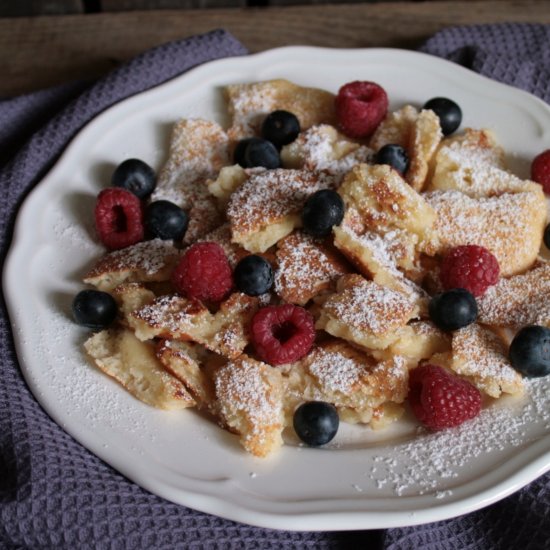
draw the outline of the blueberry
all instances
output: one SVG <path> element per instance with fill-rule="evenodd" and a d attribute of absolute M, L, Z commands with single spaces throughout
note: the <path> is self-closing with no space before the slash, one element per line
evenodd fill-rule
<path fill-rule="evenodd" d="M 117 305 L 113 297 L 108 293 L 96 290 L 83 290 L 77 294 L 73 300 L 72 307 L 73 316 L 76 322 L 81 325 L 96 330 L 100 330 L 109 326 L 115 320 L 117 313 Z"/>
<path fill-rule="evenodd" d="M 159 238 L 165 240 L 181 240 L 186 232 L 189 220 L 187 213 L 172 202 L 164 200 L 150 202 L 145 211 L 144 222 L 146 231 L 149 237 L 154 238 Z"/>
<path fill-rule="evenodd" d="M 550 249 L 550 224 L 548 224 L 545 229 L 543 238 L 545 246 L 549 249 Z"/>
<path fill-rule="evenodd" d="M 257 255 L 249 255 L 239 261 L 234 271 L 234 278 L 235 284 L 239 291 L 251 296 L 258 296 L 269 291 L 273 284 L 273 270 L 270 263 L 262 257 Z"/>
<path fill-rule="evenodd" d="M 298 118 L 293 114 L 284 110 L 276 110 L 271 113 L 265 118 L 261 128 L 261 136 L 272 143 L 279 149 L 283 146 L 290 143 L 296 139 L 300 132 L 300 124 Z"/>
<path fill-rule="evenodd" d="M 244 149 L 243 160 L 242 166 L 245 168 L 262 167 L 269 169 L 279 168 L 281 164 L 279 153 L 275 146 L 270 142 L 264 139 L 256 138 L 250 138 Z"/>
<path fill-rule="evenodd" d="M 310 401 L 299 406 L 294 413 L 293 422 L 294 429 L 299 438 L 308 445 L 316 447 L 323 445 L 331 441 L 337 433 L 339 425 L 339 418 L 337 410 L 332 404 L 320 401 Z"/>
<path fill-rule="evenodd" d="M 244 155 L 247 147 L 249 143 L 258 138 L 244 138 L 238 142 L 234 150 L 233 155 L 233 160 L 234 164 L 237 164 L 244 168 L 245 166 L 245 162 Z"/>
<path fill-rule="evenodd" d="M 152 193 L 156 186 L 156 176 L 154 170 L 146 163 L 138 159 L 127 159 L 118 166 L 113 173 L 111 183 L 112 187 L 120 187 L 128 190 L 141 199 L 145 199 Z"/>
<path fill-rule="evenodd" d="M 436 97 L 427 101 L 423 108 L 432 110 L 439 118 L 443 134 L 448 135 L 454 132 L 460 125 L 462 121 L 462 112 L 459 106 L 453 101 L 447 98 L 441 97 Z"/>
<path fill-rule="evenodd" d="M 464 289 L 459 288 L 447 291 L 436 295 L 430 300 L 429 307 L 429 314 L 432 321 L 439 329 L 446 331 L 452 331 L 467 326 L 476 320 L 478 312 L 477 305 L 475 298 L 470 292 Z"/>
<path fill-rule="evenodd" d="M 329 235 L 334 225 L 339 225 L 343 219 L 344 213 L 344 204 L 342 199 L 336 191 L 325 189 L 316 192 L 307 199 L 302 212 L 302 221 L 304 229 L 307 233 L 317 237 L 321 237 Z"/>
<path fill-rule="evenodd" d="M 407 172 L 409 165 L 409 158 L 405 149 L 397 144 L 386 144 L 376 154 L 375 162 L 378 164 L 385 164 L 389 165 L 403 175 Z"/>
<path fill-rule="evenodd" d="M 550 329 L 546 327 L 535 325 L 531 325 L 523 328 L 517 333 L 512 342 L 509 349 L 509 358 L 513 367 L 527 377 L 540 377 L 550 375 Z"/>

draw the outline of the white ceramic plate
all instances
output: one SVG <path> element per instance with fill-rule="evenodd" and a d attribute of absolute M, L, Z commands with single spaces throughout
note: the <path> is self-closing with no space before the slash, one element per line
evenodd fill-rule
<path fill-rule="evenodd" d="M 170 126 L 178 117 L 201 116 L 226 122 L 219 88 L 227 84 L 281 77 L 334 91 L 350 80 L 374 80 L 387 89 L 393 109 L 409 102 L 420 107 L 431 96 L 453 97 L 464 110 L 464 126 L 491 127 L 509 154 L 512 167 L 520 176 L 526 176 L 531 157 L 549 144 L 550 111 L 544 103 L 527 94 L 489 80 L 441 59 L 417 53 L 386 49 L 347 50 L 289 47 L 255 55 L 208 63 L 161 86 L 120 103 L 96 118 L 75 138 L 54 168 L 29 196 L 20 211 L 3 281 L 23 373 L 35 396 L 54 420 L 86 447 L 143 488 L 177 503 L 237 521 L 268 527 L 295 530 L 331 530 L 383 528 L 429 522 L 459 515 L 490 504 L 527 484 L 550 468 L 550 380 L 544 379 L 531 384 L 529 398 L 502 400 L 462 428 L 434 435 L 418 432 L 414 423 L 405 420 L 387 431 L 374 434 L 369 428 L 344 426 L 326 450 L 286 446 L 274 457 L 259 460 L 244 453 L 236 439 L 192 411 L 164 412 L 143 405 L 87 363 L 80 348 L 88 333 L 71 322 L 70 307 L 73 296 L 84 286 L 78 280 L 102 250 L 93 240 L 92 208 L 98 191 L 108 184 L 113 167 L 128 156 L 141 158 L 158 168 L 166 157 Z"/>

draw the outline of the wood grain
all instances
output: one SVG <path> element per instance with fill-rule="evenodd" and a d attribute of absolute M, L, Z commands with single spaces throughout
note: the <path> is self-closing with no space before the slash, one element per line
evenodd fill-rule
<path fill-rule="evenodd" d="M 550 2 L 529 1 L 427 2 L 298 6 L 287 7 L 106 13 L 28 18 L 0 19 L 0 64 L 2 71 L 0 82 L 0 97 L 22 93 L 74 79 L 94 78 L 133 56 L 155 45 L 217 28 L 226 28 L 254 52 L 280 46 L 301 44 L 334 47 L 390 47 L 415 48 L 437 31 L 449 25 L 514 21 L 540 23 L 550 23 Z"/>
<path fill-rule="evenodd" d="M 84 6 L 82 0 L 50 0 L 46 1 L 40 0 L 18 0 L 12 1 L 0 2 L 0 17 L 13 17 L 37 15 L 69 14 L 80 13 L 84 13 Z"/>
<path fill-rule="evenodd" d="M 102 0 L 101 5 L 101 11 L 108 12 L 143 10 L 189 9 L 192 8 L 197 8 L 201 9 L 219 7 L 245 7 L 247 4 L 246 0 Z"/>

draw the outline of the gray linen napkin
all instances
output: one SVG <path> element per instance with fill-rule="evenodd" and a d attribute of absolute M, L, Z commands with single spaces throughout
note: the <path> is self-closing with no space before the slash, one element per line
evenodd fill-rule
<path fill-rule="evenodd" d="M 18 368 L 6 308 L 1 303 L 0 324 L 0 549 L 37 549 L 112 548 L 116 549 L 235 548 L 461 548 L 545 548 L 549 532 L 546 516 L 550 508 L 550 475 L 544 476 L 512 496 L 479 512 L 429 525 L 383 531 L 363 531 L 339 533 L 302 533 L 255 528 L 198 512 L 168 502 L 142 490 L 84 449 L 47 417 L 29 392 Z M 79 82 L 0 102 L 0 187 L 5 198 L 0 203 L 0 243 L 2 259 L 8 249 L 15 213 L 25 195 L 55 161 L 67 143 L 87 121 L 116 102 L 147 89 L 204 62 L 221 57 L 246 54 L 244 47 L 225 31 L 214 32 L 167 44 L 142 54 L 94 84 Z M 460 62 L 486 75 L 523 88 L 546 98 L 550 67 L 548 52 L 548 27 L 527 25 L 503 25 L 446 29 L 425 44 L 422 50 Z M 519 70 L 509 70 L 511 63 Z"/>

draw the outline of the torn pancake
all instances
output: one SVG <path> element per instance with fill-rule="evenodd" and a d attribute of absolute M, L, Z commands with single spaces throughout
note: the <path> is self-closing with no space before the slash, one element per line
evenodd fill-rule
<path fill-rule="evenodd" d="M 436 227 L 440 241 L 438 253 L 444 254 L 450 249 L 460 245 L 473 244 L 483 246 L 495 255 L 499 263 L 501 275 L 505 277 L 524 271 L 530 267 L 536 259 L 540 249 L 546 218 L 546 202 L 541 189 L 527 192 L 509 193 L 491 197 L 472 198 L 457 191 L 434 191 L 425 194 L 426 200 L 437 213 Z"/>
<path fill-rule="evenodd" d="M 210 350 L 230 358 L 240 355 L 249 341 L 249 327 L 251 319 L 258 307 L 258 299 L 239 293 L 232 293 L 220 306 L 219 310 L 213 315 L 201 302 L 176 295 L 168 295 L 159 297 L 143 307 L 132 312 L 128 317 L 128 323 L 134 330 L 137 337 L 142 340 L 157 338 L 173 339 L 186 341 L 190 340 L 201 344 Z"/>
<path fill-rule="evenodd" d="M 333 94 L 324 90 L 308 87 L 303 87 L 283 79 L 277 79 L 260 82 L 228 85 L 225 90 L 228 111 L 231 118 L 231 126 L 227 132 L 231 140 L 235 141 L 248 137 L 260 134 L 261 125 L 266 116 L 276 110 L 285 110 L 294 114 L 299 120 L 301 129 L 305 130 L 314 125 L 324 123 L 332 124 L 336 122 Z"/>
<path fill-rule="evenodd" d="M 405 330 L 408 321 L 417 315 L 418 309 L 408 296 L 392 290 L 354 274 L 343 276 L 339 281 L 337 293 L 329 297 L 322 306 L 316 328 L 322 329 L 330 334 L 359 345 L 367 349 L 385 349 L 400 337 L 400 329 Z"/>
<path fill-rule="evenodd" d="M 279 448 L 283 442 L 281 435 L 285 425 L 283 409 L 283 401 L 286 388 L 286 382 L 279 369 L 253 359 L 244 354 L 216 370 L 214 374 L 215 392 L 221 423 L 240 436 L 240 441 L 244 448 L 255 456 L 264 457 Z"/>
<path fill-rule="evenodd" d="M 481 391 L 494 398 L 498 398 L 503 393 L 514 394 L 523 393 L 523 380 L 521 374 L 514 369 L 508 359 L 508 347 L 501 341 L 497 335 L 487 328 L 480 326 L 476 322 L 468 326 L 453 332 L 452 339 L 452 361 L 449 366 L 453 371 L 468 380 Z"/>
<path fill-rule="evenodd" d="M 133 396 L 147 404 L 158 408 L 175 410 L 194 406 L 195 402 L 182 383 L 166 371 L 156 357 L 154 345 L 148 342 L 142 342 L 129 330 L 112 328 L 96 333 L 85 342 L 84 347 L 86 351 L 98 368 L 122 384 Z"/>
<path fill-rule="evenodd" d="M 320 293 L 333 287 L 340 276 L 350 271 L 350 267 L 338 252 L 327 239 L 320 239 L 312 237 L 300 231 L 296 231 L 278 242 L 276 255 L 277 259 L 277 265 L 274 278 L 274 287 L 277 294 L 287 302 L 299 305 L 304 305 L 312 298 Z"/>
<path fill-rule="evenodd" d="M 368 145 L 376 152 L 386 145 L 395 144 L 399 145 L 406 150 L 409 160 L 409 166 L 404 178 L 415 191 L 421 191 L 425 186 L 432 158 L 443 136 L 438 117 L 432 110 L 423 110 L 419 111 L 411 105 L 407 105 L 399 110 L 388 114 L 378 127 Z"/>
<path fill-rule="evenodd" d="M 407 242 L 403 237 L 410 235 L 400 230 L 393 230 L 383 234 L 376 233 L 372 231 L 365 231 L 361 234 L 356 233 L 352 224 L 348 224 L 345 218 L 342 224 L 334 228 L 334 244 L 357 268 L 362 274 L 381 285 L 405 294 L 415 301 L 421 311 L 426 310 L 428 296 L 424 290 L 414 282 L 406 277 L 404 273 L 398 268 L 398 262 L 404 251 L 412 255 L 415 251 L 406 246 Z"/>
<path fill-rule="evenodd" d="M 197 343 L 163 339 L 156 345 L 156 355 L 167 371 L 183 383 L 200 408 L 210 409 L 214 411 L 216 407 L 215 403 L 214 388 L 210 358 L 207 351 Z"/>
<path fill-rule="evenodd" d="M 231 195 L 227 209 L 227 217 L 230 224 L 233 242 L 237 243 L 250 252 L 264 252 L 279 240 L 292 232 L 294 228 L 301 225 L 301 211 L 308 197 L 316 191 L 332 187 L 334 183 L 333 179 L 324 175 L 301 170 L 274 169 L 266 171 L 250 176 L 248 180 Z"/>
<path fill-rule="evenodd" d="M 167 200 L 177 205 L 188 213 L 189 219 L 188 227 L 183 239 L 184 243 L 189 244 L 220 225 L 223 220 L 215 198 L 209 193 L 206 182 L 208 179 L 215 178 L 220 170 L 229 163 L 229 143 L 227 135 L 217 123 L 201 119 L 182 119 L 175 124 L 172 133 L 168 160 L 160 171 L 157 186 L 151 197 L 152 200 Z"/>
<path fill-rule="evenodd" d="M 484 295 L 477 299 L 478 307 L 478 319 L 480 323 L 495 326 L 509 327 L 517 330 L 526 325 L 541 325 L 550 327 L 550 271 L 550 262 L 538 260 L 530 270 L 507 278 L 501 278 L 497 284 L 488 288 Z"/>
<path fill-rule="evenodd" d="M 108 291 L 125 282 L 138 282 L 142 283 L 153 282 L 164 282 L 169 280 L 172 272 L 181 257 L 181 251 L 175 248 L 171 242 L 159 239 L 154 239 L 141 242 L 122 249 L 113 251 L 100 258 L 88 272 L 83 280 L 86 284 L 91 284 L 103 291 Z"/>
<path fill-rule="evenodd" d="M 513 193 L 532 190 L 535 183 L 520 179 L 506 170 L 504 162 L 504 150 L 497 144 L 495 136 L 487 129 L 477 130 L 467 128 L 463 134 L 447 138 L 442 142 L 433 162 L 434 168 L 429 190 L 456 190 L 475 198 L 495 196 L 504 193 Z"/>
<path fill-rule="evenodd" d="M 428 359 L 434 355 L 451 351 L 451 338 L 448 333 L 444 332 L 439 329 L 430 321 L 424 320 L 410 322 L 397 340 L 391 344 L 386 353 L 406 357 L 409 361 L 409 366 L 416 365 L 420 361 L 424 359 Z"/>
<path fill-rule="evenodd" d="M 434 230 L 436 219 L 436 213 L 420 194 L 410 187 L 397 172 L 387 165 L 371 165 L 362 164 L 355 167 L 348 173 L 338 191 L 342 197 L 347 208 L 353 208 L 359 215 L 364 226 L 376 232 L 383 232 L 397 228 L 410 232 L 418 237 L 418 250 L 430 253 L 437 242 L 437 235 Z"/>
<path fill-rule="evenodd" d="M 339 183 L 355 164 L 370 162 L 375 154 L 370 148 L 350 140 L 338 132 L 334 127 L 325 124 L 312 127 L 302 133 L 291 143 L 283 147 L 281 151 L 281 159 L 284 167 L 314 171 L 323 171 L 335 177 Z"/>
<path fill-rule="evenodd" d="M 391 402 L 397 405 L 403 403 L 408 391 L 408 370 L 403 359 L 397 356 L 383 361 L 377 361 L 342 340 L 332 339 L 315 347 L 307 357 L 292 366 L 289 375 L 289 387 L 286 399 L 289 418 L 300 403 L 317 400 L 331 403 L 337 408 L 340 418 L 344 421 L 354 423 L 377 423 L 376 411 L 383 404 Z M 402 407 L 396 407 L 395 412 L 402 411 Z M 393 418 L 395 420 L 401 415 L 396 413 Z"/>
<path fill-rule="evenodd" d="M 123 324 L 127 325 L 127 316 L 134 311 L 143 307 L 152 302 L 156 298 L 155 293 L 150 290 L 142 284 L 138 283 L 124 283 L 114 288 L 111 293 L 117 303 L 120 316 Z"/>

